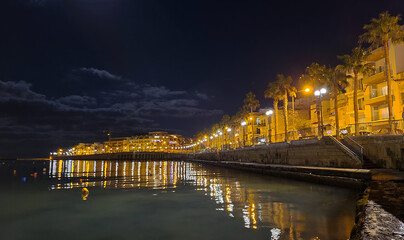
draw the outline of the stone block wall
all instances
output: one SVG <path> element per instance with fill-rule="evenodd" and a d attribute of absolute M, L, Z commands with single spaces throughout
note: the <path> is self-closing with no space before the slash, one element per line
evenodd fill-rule
<path fill-rule="evenodd" d="M 362 164 L 360 160 L 347 154 L 334 143 L 325 139 L 320 140 L 314 139 L 294 141 L 290 143 L 276 143 L 265 146 L 259 146 L 236 150 L 224 151 L 213 153 L 202 153 L 194 155 L 195 159 L 217 161 L 231 161 L 259 163 L 291 165 L 304 166 L 330 167 L 351 168 L 361 168 Z"/>
<path fill-rule="evenodd" d="M 352 137 L 355 141 L 359 143 L 363 147 L 364 155 L 369 161 L 371 161 L 380 167 L 384 168 L 397 169 L 404 170 L 404 135 L 377 135 L 373 136 L 362 136 Z"/>

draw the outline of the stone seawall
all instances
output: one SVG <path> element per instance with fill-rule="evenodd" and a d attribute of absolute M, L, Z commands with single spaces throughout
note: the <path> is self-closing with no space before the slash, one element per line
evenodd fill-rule
<path fill-rule="evenodd" d="M 210 153 L 199 153 L 194 155 L 194 159 L 214 161 L 232 161 L 256 163 L 275 164 L 302 166 L 330 167 L 343 168 L 362 168 L 362 162 L 347 152 L 334 142 L 328 138 L 324 137 L 322 140 L 312 139 L 293 141 L 290 143 L 275 143 L 268 145 L 251 147 L 242 149 L 225 151 Z"/>
<path fill-rule="evenodd" d="M 366 158 L 370 161 L 374 163 L 379 167 L 383 168 L 396 169 L 404 170 L 404 135 L 377 135 L 373 136 L 363 136 L 351 137 L 363 147 L 363 153 Z"/>
<path fill-rule="evenodd" d="M 332 167 L 337 168 L 361 168 L 362 164 L 361 160 L 352 154 L 349 150 L 345 149 L 340 145 L 327 136 L 320 140 L 316 139 L 312 139 L 293 141 L 290 143 L 275 143 L 268 145 L 264 145 L 249 147 L 242 149 L 231 150 L 216 152 L 210 152 L 191 154 L 156 152 L 134 152 L 110 153 L 89 155 L 73 156 L 54 156 L 53 159 L 71 160 L 178 160 L 195 159 L 213 161 L 230 161 L 256 163 L 289 165 L 298 166 Z"/>

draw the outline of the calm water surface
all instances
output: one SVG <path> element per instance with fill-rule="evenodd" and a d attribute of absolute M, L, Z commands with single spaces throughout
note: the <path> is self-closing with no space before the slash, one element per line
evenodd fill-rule
<path fill-rule="evenodd" d="M 1 239 L 188 239 L 347 239 L 354 223 L 356 191 L 347 189 L 295 181 L 188 162 L 158 161 L 143 162 L 121 161 L 60 161 L 54 160 L 49 162 L 0 162 L 0 221 Z"/>

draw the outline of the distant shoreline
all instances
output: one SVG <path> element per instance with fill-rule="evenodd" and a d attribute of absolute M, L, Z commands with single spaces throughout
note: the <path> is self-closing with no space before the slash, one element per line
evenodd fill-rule
<path fill-rule="evenodd" d="M 0 158 L 0 161 L 42 161 L 47 160 L 47 161 L 51 159 L 48 158 Z"/>

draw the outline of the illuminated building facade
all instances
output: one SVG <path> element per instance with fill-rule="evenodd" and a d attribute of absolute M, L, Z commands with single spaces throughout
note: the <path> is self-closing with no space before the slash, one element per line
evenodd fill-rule
<path fill-rule="evenodd" d="M 68 149 L 60 149 L 56 152 L 50 154 L 59 156 L 68 155 L 89 155 L 107 153 L 130 152 L 175 152 L 179 151 L 182 146 L 190 142 L 190 140 L 185 139 L 182 135 L 170 134 L 166 132 L 149 132 L 148 134 L 129 137 L 111 138 L 103 143 L 95 142 L 97 143 L 80 143 L 73 147 Z"/>

